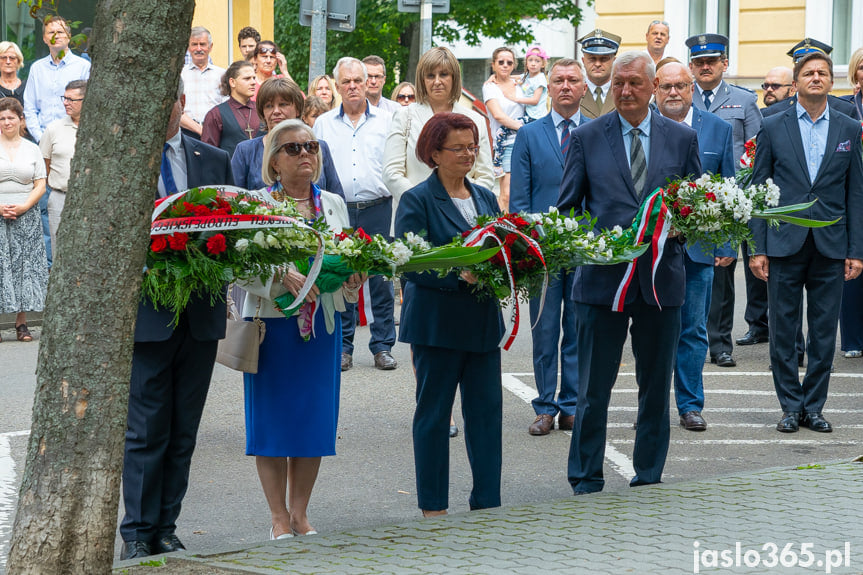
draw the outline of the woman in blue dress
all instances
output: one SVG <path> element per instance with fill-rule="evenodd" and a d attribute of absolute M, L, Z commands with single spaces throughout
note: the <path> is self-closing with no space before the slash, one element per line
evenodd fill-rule
<path fill-rule="evenodd" d="M 355 299 L 362 277 L 354 276 L 336 293 L 320 293 L 316 287 L 310 291 L 298 313 L 288 319 L 274 308 L 273 299 L 287 292 L 297 296 L 306 277 L 293 265 L 277 270 L 267 283 L 256 281 L 243 286 L 248 291 L 243 310 L 244 317 L 260 316 L 266 324 L 266 337 L 261 345 L 258 374 L 244 374 L 247 446 L 246 454 L 255 456 L 258 473 L 271 514 L 270 539 L 316 534 L 307 517 L 307 507 L 323 456 L 334 455 L 339 404 L 341 343 L 340 322 L 337 313 L 329 333 L 321 307 L 344 311 L 344 297 Z M 336 195 L 322 190 L 312 183 L 319 177 L 322 161 L 319 144 L 312 130 L 299 120 L 285 120 L 271 131 L 263 157 L 263 180 L 271 186 L 267 190 L 276 202 L 291 199 L 308 222 L 323 217 L 331 229 L 337 231 L 349 226 L 346 204 Z M 307 325 L 310 320 L 314 326 L 313 334 L 301 333 L 300 325 Z"/>

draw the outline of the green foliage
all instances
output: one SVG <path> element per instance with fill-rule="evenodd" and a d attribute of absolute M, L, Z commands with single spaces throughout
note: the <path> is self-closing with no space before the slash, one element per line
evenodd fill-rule
<path fill-rule="evenodd" d="M 435 14 L 433 20 L 434 36 L 449 43 L 462 39 L 471 45 L 480 44 L 480 35 L 490 38 L 497 38 L 508 44 L 534 41 L 533 34 L 520 18 L 531 16 L 540 19 L 566 19 L 576 26 L 581 19 L 581 11 L 572 0 L 451 0 L 449 15 Z M 403 80 L 407 69 L 413 28 L 419 24 L 418 13 L 398 13 L 396 0 L 357 0 L 357 18 L 355 30 L 351 33 L 327 31 L 326 69 L 329 74 L 339 58 L 348 55 L 360 58 L 373 54 L 382 57 L 387 64 L 387 82 L 383 92 L 387 97 L 396 85 L 392 71 L 397 65 L 402 71 Z M 291 75 L 305 89 L 308 83 L 308 71 L 310 28 L 299 24 L 299 0 L 274 0 L 275 40 L 285 54 Z"/>

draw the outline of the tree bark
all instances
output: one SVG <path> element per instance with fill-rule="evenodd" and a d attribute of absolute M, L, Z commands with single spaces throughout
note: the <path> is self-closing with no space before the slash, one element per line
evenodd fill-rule
<path fill-rule="evenodd" d="M 93 64 L 78 135 L 68 197 L 63 214 L 49 286 L 40 345 L 32 426 L 7 567 L 8 575 L 53 573 L 76 574 L 110 573 L 113 561 L 135 320 L 152 210 L 167 122 L 176 92 L 194 9 L 194 0 L 102 0 L 98 5 L 90 51 Z"/>

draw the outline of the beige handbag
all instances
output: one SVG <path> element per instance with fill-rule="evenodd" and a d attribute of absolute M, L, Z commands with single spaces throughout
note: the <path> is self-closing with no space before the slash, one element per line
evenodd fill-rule
<path fill-rule="evenodd" d="M 249 321 L 245 321 L 240 315 L 234 302 L 229 295 L 228 300 L 228 313 L 225 338 L 219 341 L 216 359 L 218 363 L 235 370 L 253 374 L 258 372 L 259 348 L 265 337 L 266 325 L 259 317 L 261 300 L 259 296 L 255 316 Z"/>

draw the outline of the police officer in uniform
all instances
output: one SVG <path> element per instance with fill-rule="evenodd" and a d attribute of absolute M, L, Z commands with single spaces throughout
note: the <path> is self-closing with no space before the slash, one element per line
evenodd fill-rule
<path fill-rule="evenodd" d="M 716 114 L 732 126 L 733 150 L 735 161 L 743 154 L 745 142 L 756 135 L 761 125 L 761 116 L 757 103 L 757 95 L 753 92 L 727 83 L 722 79 L 728 65 L 727 50 L 728 38 L 719 34 L 702 34 L 687 38 L 686 44 L 690 51 L 690 69 L 696 81 L 696 90 L 693 96 L 693 107 Z M 711 305 L 708 320 L 708 332 L 710 359 L 720 367 L 734 367 L 736 363 L 732 356 L 733 347 L 731 334 L 734 306 L 734 273 L 736 266 L 735 262 L 726 267 L 717 267 L 714 271 Z"/>

